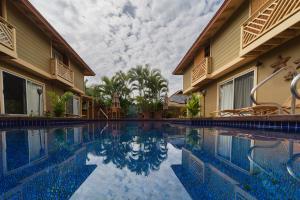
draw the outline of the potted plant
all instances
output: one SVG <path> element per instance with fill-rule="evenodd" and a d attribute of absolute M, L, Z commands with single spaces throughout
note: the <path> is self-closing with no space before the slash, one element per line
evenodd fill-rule
<path fill-rule="evenodd" d="M 186 106 L 188 111 L 188 115 L 192 116 L 190 117 L 195 117 L 199 114 L 200 110 L 200 97 L 198 95 L 194 94 L 192 94 L 192 95 L 188 101 Z"/>
<path fill-rule="evenodd" d="M 66 92 L 62 95 L 61 96 L 56 94 L 55 92 L 48 92 L 49 97 L 50 95 L 51 100 L 51 104 L 53 109 L 53 113 L 55 117 L 63 117 L 66 111 L 66 110 L 65 106 L 67 101 L 71 99 L 73 97 L 73 93 L 69 92 Z"/>

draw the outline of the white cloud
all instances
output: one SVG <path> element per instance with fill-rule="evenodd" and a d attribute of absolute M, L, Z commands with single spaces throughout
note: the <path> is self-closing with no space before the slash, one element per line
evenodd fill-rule
<path fill-rule="evenodd" d="M 49 0 L 30 0 L 33 4 L 62 35 L 90 66 L 96 72 L 97 76 L 89 78 L 89 83 L 95 83 L 99 82 L 101 76 L 106 75 L 110 76 L 119 70 L 126 70 L 139 64 L 149 64 L 153 67 L 161 69 L 165 77 L 170 81 L 170 93 L 182 88 L 182 81 L 180 76 L 173 76 L 172 72 L 194 41 L 204 27 L 220 5 L 223 0 L 116 0 L 52 0 L 50 5 Z"/>

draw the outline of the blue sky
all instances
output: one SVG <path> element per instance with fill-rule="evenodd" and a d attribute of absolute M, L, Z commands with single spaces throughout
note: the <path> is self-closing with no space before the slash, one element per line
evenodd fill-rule
<path fill-rule="evenodd" d="M 90 66 L 96 72 L 97 76 L 88 79 L 90 84 L 99 83 L 101 76 L 105 75 L 110 76 L 120 70 L 126 71 L 130 68 L 140 64 L 148 64 L 152 67 L 159 68 L 163 74 L 169 81 L 170 93 L 182 88 L 182 76 L 173 76 L 172 72 L 205 26 L 224 0 L 83 0 L 50 0 L 33 0 L 29 0 L 46 18 L 71 45 Z"/>

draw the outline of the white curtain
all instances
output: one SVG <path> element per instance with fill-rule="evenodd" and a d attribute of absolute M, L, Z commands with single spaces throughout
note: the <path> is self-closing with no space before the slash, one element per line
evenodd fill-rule
<path fill-rule="evenodd" d="M 217 154 L 225 159 L 230 160 L 231 154 L 232 140 L 232 136 L 226 136 L 218 135 L 217 153 Z"/>
<path fill-rule="evenodd" d="M 45 145 L 46 141 L 45 140 L 45 131 L 41 130 L 29 130 L 28 132 L 29 150 L 30 160 L 31 162 L 36 160 L 39 159 L 45 155 L 45 150 L 46 152 Z"/>
<path fill-rule="evenodd" d="M 251 91 L 253 87 L 254 77 L 254 72 L 251 72 L 235 79 L 234 86 L 235 95 L 234 100 L 234 107 L 235 109 L 240 108 L 250 107 L 251 105 L 251 101 L 250 97 Z"/>
<path fill-rule="evenodd" d="M 79 99 L 75 98 L 73 98 L 73 115 L 80 115 L 80 103 Z"/>
<path fill-rule="evenodd" d="M 81 143 L 81 135 L 82 131 L 81 128 L 74 128 L 74 143 L 77 144 Z"/>
<path fill-rule="evenodd" d="M 220 86 L 219 97 L 220 95 L 219 104 L 219 108 L 220 110 L 233 109 L 234 94 L 233 81 L 231 81 L 229 82 L 224 84 Z"/>
<path fill-rule="evenodd" d="M 27 83 L 27 103 L 28 107 L 27 111 L 29 115 L 38 116 L 39 116 L 39 110 L 40 112 L 40 115 L 43 115 L 43 94 L 40 95 L 40 105 L 39 103 L 39 96 L 37 91 L 38 89 L 42 89 L 42 86 L 36 84 L 29 81 Z M 39 109 L 39 104 L 40 106 L 40 110 Z"/>

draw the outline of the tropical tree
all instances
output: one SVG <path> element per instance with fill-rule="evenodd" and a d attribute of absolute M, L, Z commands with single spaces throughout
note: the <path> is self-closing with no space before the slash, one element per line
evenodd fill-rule
<path fill-rule="evenodd" d="M 130 80 L 131 85 L 132 83 L 132 88 L 133 90 L 137 90 L 139 94 L 139 96 L 145 96 L 146 88 L 145 88 L 147 81 L 148 76 L 149 78 L 150 73 L 150 69 L 149 65 L 141 66 L 143 65 L 139 65 L 134 68 L 133 68 L 128 71 L 128 75 Z"/>

